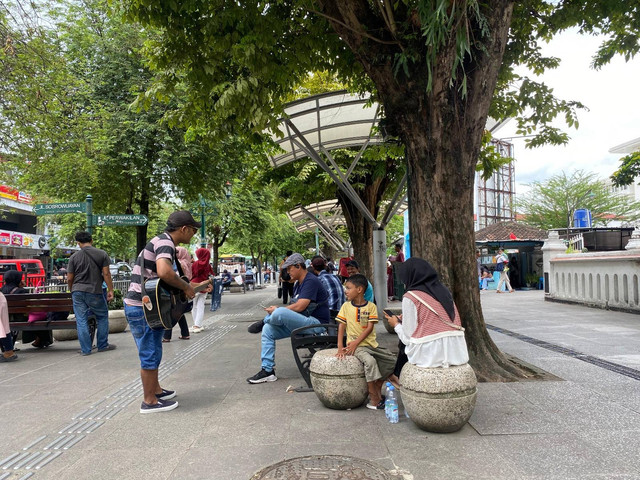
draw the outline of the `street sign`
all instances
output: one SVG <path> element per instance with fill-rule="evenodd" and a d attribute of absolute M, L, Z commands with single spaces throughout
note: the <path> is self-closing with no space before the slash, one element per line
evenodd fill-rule
<path fill-rule="evenodd" d="M 124 214 L 120 215 L 116 214 L 111 215 L 93 215 L 93 226 L 142 226 L 148 224 L 148 218 L 144 215 L 128 215 Z"/>
<path fill-rule="evenodd" d="M 61 203 L 39 204 L 34 205 L 34 213 L 37 215 L 60 214 L 69 213 L 86 213 L 86 202 L 77 202 L 75 203 Z"/>

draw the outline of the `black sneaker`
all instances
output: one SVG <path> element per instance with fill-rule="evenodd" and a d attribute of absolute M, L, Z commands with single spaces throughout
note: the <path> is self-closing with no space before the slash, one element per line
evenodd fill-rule
<path fill-rule="evenodd" d="M 256 334 L 261 332 L 264 326 L 264 320 L 260 320 L 260 321 L 254 323 L 250 325 L 247 329 L 249 333 Z"/>
<path fill-rule="evenodd" d="M 103 352 L 115 350 L 117 348 L 116 345 L 112 344 L 108 344 L 105 348 L 98 349 L 98 352 Z"/>
<path fill-rule="evenodd" d="M 162 393 L 156 394 L 155 394 L 157 399 L 160 400 L 168 400 L 173 398 L 176 396 L 176 392 L 174 391 L 167 390 L 163 388 L 162 389 Z"/>
<path fill-rule="evenodd" d="M 170 400 L 158 400 L 158 403 L 152 405 L 142 402 L 140 409 L 140 413 L 144 414 L 149 413 L 153 413 L 167 411 L 172 410 L 178 407 L 178 402 Z"/>
<path fill-rule="evenodd" d="M 275 370 L 269 371 L 262 369 L 262 370 L 252 377 L 248 378 L 247 382 L 252 384 L 256 384 L 268 382 L 272 382 L 278 380 L 275 374 Z"/>

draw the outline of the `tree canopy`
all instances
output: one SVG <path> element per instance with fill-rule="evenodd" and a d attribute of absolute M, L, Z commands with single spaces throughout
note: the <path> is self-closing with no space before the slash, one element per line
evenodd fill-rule
<path fill-rule="evenodd" d="M 614 220 L 625 222 L 637 221 L 640 217 L 640 203 L 631 201 L 627 196 L 610 192 L 602 179 L 598 178 L 596 174 L 578 170 L 569 175 L 564 172 L 553 176 L 544 182 L 538 181 L 529 184 L 530 190 L 517 201 L 518 212 L 524 215 L 524 222 L 545 230 L 561 228 L 569 228 L 573 226 L 573 214 L 578 209 L 587 209 L 591 211 L 593 226 L 605 226 Z"/>

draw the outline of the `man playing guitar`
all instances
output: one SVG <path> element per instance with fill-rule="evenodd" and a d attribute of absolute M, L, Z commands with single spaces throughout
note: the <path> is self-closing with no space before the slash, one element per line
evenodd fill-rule
<path fill-rule="evenodd" d="M 181 243 L 188 244 L 201 225 L 195 221 L 189 211 L 176 211 L 169 215 L 165 231 L 151 240 L 140 253 L 132 272 L 130 287 L 124 299 L 125 307 L 125 314 L 138 349 L 141 366 L 141 376 L 144 398 L 139 413 L 152 413 L 172 410 L 178 406 L 178 401 L 170 400 L 176 396 L 176 392 L 161 388 L 158 378 L 158 370 L 162 357 L 162 347 L 163 329 L 151 329 L 145 319 L 141 293 L 143 280 L 159 278 L 170 286 L 183 291 L 187 298 L 192 299 L 195 295 L 194 287 L 179 277 L 173 269 L 175 258 L 175 246 Z"/>

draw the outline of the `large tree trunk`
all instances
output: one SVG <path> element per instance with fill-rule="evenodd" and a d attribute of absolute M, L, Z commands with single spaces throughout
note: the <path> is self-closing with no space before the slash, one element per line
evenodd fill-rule
<path fill-rule="evenodd" d="M 427 87 L 428 69 L 424 61 L 410 65 L 410 75 L 400 80 L 394 75 L 392 62 L 379 62 L 380 55 L 390 58 L 390 47 L 369 41 L 362 34 L 364 24 L 371 26 L 370 10 L 364 2 L 341 2 L 337 0 L 319 0 L 336 31 L 349 46 L 375 84 L 381 102 L 384 106 L 387 124 L 404 142 L 408 167 L 411 241 L 411 254 L 427 259 L 439 273 L 443 282 L 451 289 L 465 328 L 471 363 L 480 380 L 497 381 L 513 380 L 525 376 L 521 369 L 506 359 L 488 335 L 481 308 L 476 273 L 473 221 L 473 193 L 477 158 L 508 34 L 513 4 L 507 0 L 488 1 L 481 7 L 489 23 L 489 37 L 483 40 L 487 53 L 475 50 L 473 60 L 465 62 L 468 92 L 463 97 L 460 77 L 452 82 L 451 69 L 457 54 L 454 34 L 448 44 L 439 48 L 432 70 L 433 85 L 430 91 Z"/>

